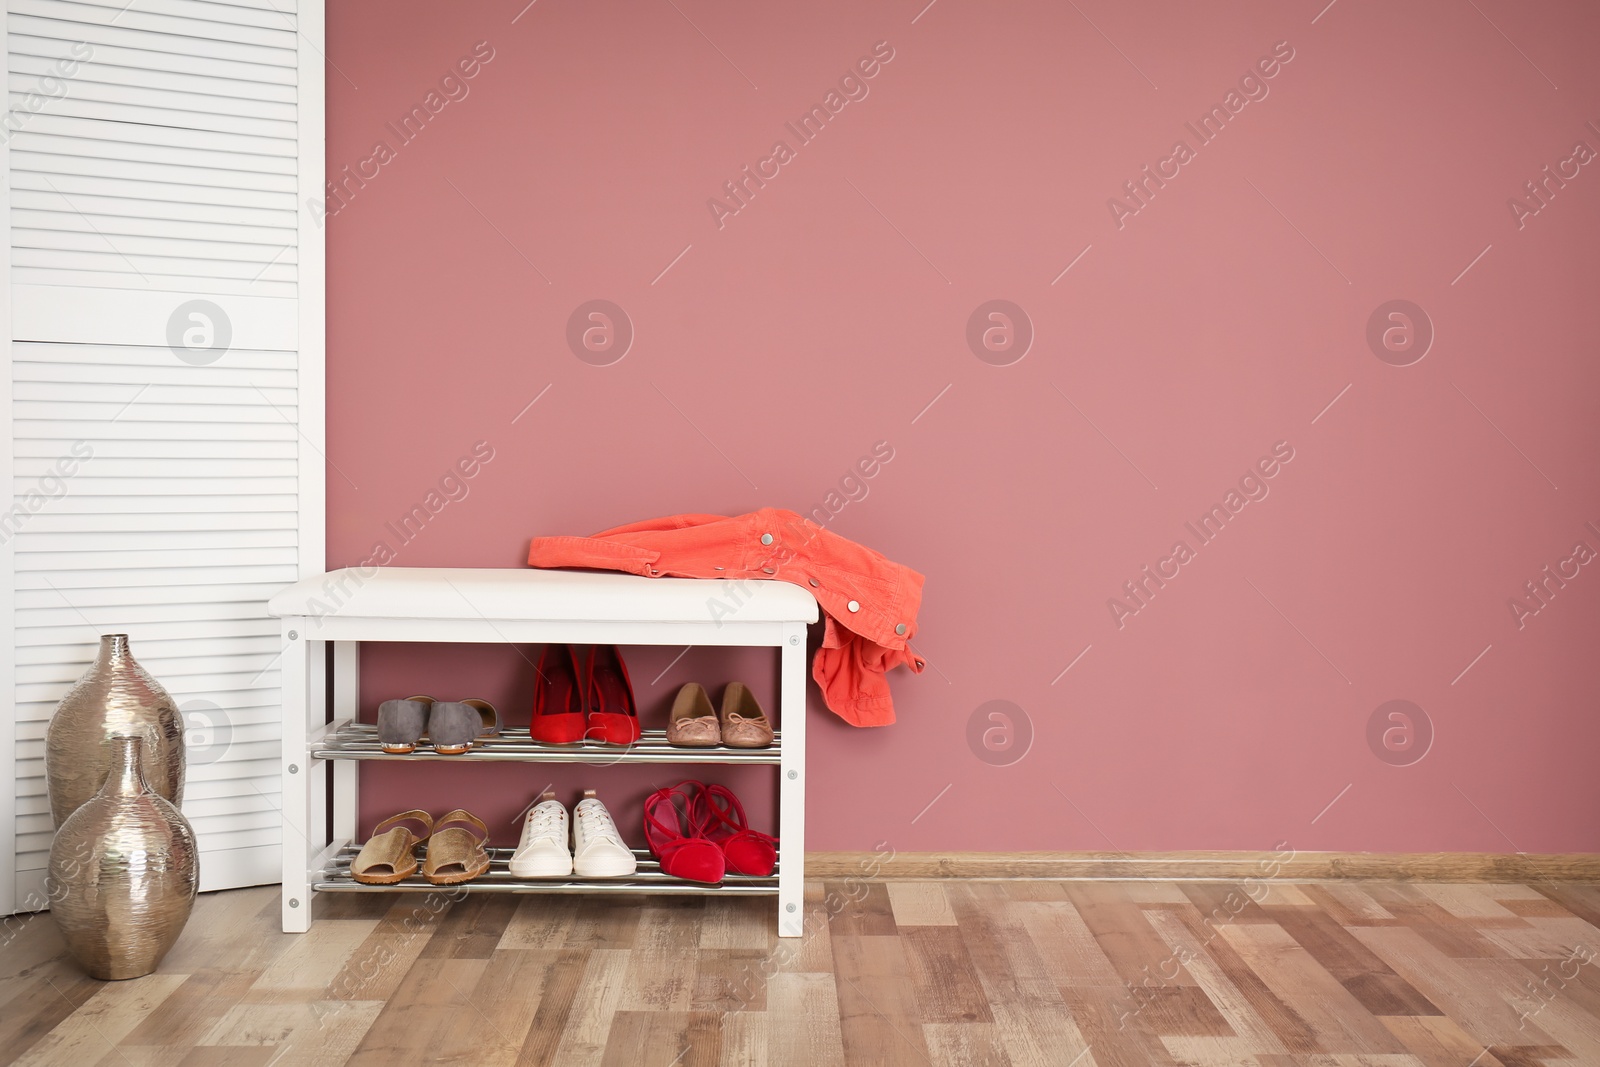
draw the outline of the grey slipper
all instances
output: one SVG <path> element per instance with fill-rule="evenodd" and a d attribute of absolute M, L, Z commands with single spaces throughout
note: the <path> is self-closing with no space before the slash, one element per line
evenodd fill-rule
<path fill-rule="evenodd" d="M 413 752 L 427 725 L 430 710 L 435 704 L 433 697 L 420 695 L 402 699 L 393 699 L 382 702 L 378 710 L 377 731 L 380 745 L 384 752 L 392 754 L 404 754 Z"/>
<path fill-rule="evenodd" d="M 474 698 L 461 701 L 440 702 L 433 705 L 429 718 L 428 733 L 434 749 L 441 754 L 454 755 L 468 752 L 477 738 L 500 735 L 499 715 L 493 705 L 484 700 Z"/>

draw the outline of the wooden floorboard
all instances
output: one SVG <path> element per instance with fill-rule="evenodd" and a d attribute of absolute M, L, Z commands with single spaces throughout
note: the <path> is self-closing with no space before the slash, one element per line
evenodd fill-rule
<path fill-rule="evenodd" d="M 157 975 L 117 984 L 89 980 L 70 961 L 49 915 L 13 917 L 0 944 L 0 1064 L 214 1065 L 465 1064 L 499 1067 L 828 1067 L 832 1065 L 980 1065 L 988 1067 L 1546 1067 L 1600 1063 L 1600 887 L 1584 884 L 1240 881 L 1236 883 L 979 881 L 943 878 L 920 881 L 819 881 L 807 886 L 804 939 L 776 939 L 770 899 L 350 894 L 328 899 L 311 934 L 283 935 L 275 887 L 207 894 Z"/>

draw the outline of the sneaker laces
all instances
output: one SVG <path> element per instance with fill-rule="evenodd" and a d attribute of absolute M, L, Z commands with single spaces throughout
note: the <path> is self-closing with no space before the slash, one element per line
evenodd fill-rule
<path fill-rule="evenodd" d="M 575 809 L 585 840 L 585 844 L 598 839 L 606 839 L 621 846 L 620 836 L 607 810 L 601 802 L 584 800 Z"/>
<path fill-rule="evenodd" d="M 546 802 L 535 806 L 529 814 L 527 820 L 531 830 L 530 840 L 538 840 L 548 838 L 564 844 L 562 840 L 564 836 L 560 822 L 565 810 L 557 803 Z"/>

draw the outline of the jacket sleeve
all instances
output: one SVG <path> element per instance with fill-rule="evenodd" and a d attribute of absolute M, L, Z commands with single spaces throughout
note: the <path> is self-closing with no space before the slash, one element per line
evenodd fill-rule
<path fill-rule="evenodd" d="M 728 521 L 727 516 L 700 514 L 683 514 L 649 519 L 609 529 L 592 535 L 595 538 L 611 538 L 643 533 L 656 533 L 684 529 Z"/>
<path fill-rule="evenodd" d="M 659 556 L 659 552 L 634 546 L 623 542 L 572 536 L 553 536 L 531 538 L 528 560 L 530 566 L 541 568 L 555 568 L 572 567 L 622 571 L 647 576 Z"/>
<path fill-rule="evenodd" d="M 822 692 L 828 708 L 853 725 L 860 727 L 888 725 L 896 721 L 892 698 L 885 672 L 902 664 L 920 674 L 925 662 L 909 650 L 886 649 L 836 623 L 832 617 L 824 615 L 824 640 L 813 661 L 813 676 Z"/>

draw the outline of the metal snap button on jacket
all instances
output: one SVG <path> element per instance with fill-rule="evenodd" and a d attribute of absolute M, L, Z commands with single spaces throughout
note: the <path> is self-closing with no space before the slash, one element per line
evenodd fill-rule
<path fill-rule="evenodd" d="M 773 543 L 773 536 L 770 534 L 763 534 L 760 539 L 761 543 L 764 545 L 769 545 Z"/>
<path fill-rule="evenodd" d="M 852 600 L 846 604 L 848 610 L 853 613 L 859 611 L 860 605 L 858 601 Z"/>
<path fill-rule="evenodd" d="M 906 624 L 902 623 L 895 626 L 895 633 L 898 635 L 903 635 L 907 632 L 907 628 Z"/>

